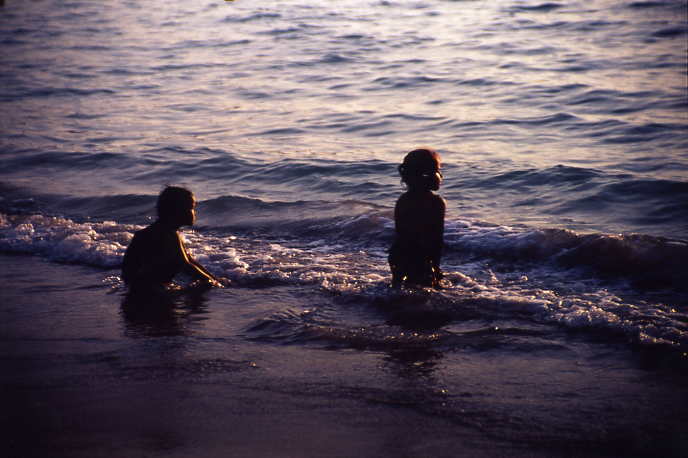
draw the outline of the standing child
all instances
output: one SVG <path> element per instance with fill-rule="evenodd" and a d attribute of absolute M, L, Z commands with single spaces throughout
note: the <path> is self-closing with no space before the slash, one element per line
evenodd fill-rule
<path fill-rule="evenodd" d="M 400 196 L 395 207 L 395 239 L 389 251 L 389 261 L 392 274 L 392 285 L 396 287 L 407 285 L 437 287 L 441 278 L 440 264 L 443 247 L 444 223 L 446 204 L 443 198 L 433 192 L 438 190 L 442 181 L 441 164 L 439 154 L 431 149 L 417 149 L 407 154 L 399 168 L 402 181 L 407 185 L 407 191 Z"/>
<path fill-rule="evenodd" d="M 181 226 L 190 226 L 194 224 L 196 203 L 193 193 L 185 188 L 168 186 L 160 194 L 157 201 L 158 219 L 148 227 L 136 232 L 124 256 L 122 268 L 122 278 L 131 290 L 147 290 L 168 286 L 177 274 L 184 272 L 207 286 L 222 286 L 221 282 L 190 256 L 178 233 Z"/>

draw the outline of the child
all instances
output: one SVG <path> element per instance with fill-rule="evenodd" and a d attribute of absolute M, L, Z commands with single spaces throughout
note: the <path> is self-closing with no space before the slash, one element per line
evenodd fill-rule
<path fill-rule="evenodd" d="M 160 194 L 157 201 L 158 219 L 148 227 L 136 232 L 124 256 L 122 268 L 122 278 L 131 290 L 151 289 L 168 286 L 179 272 L 188 273 L 203 285 L 223 287 L 220 281 L 190 256 L 177 231 L 180 227 L 193 225 L 195 221 L 195 210 L 196 202 L 192 192 L 182 187 L 167 186 Z"/>
<path fill-rule="evenodd" d="M 396 287 L 407 285 L 437 287 L 442 276 L 439 268 L 443 247 L 444 222 L 446 207 L 444 199 L 433 192 L 438 190 L 442 181 L 440 156 L 432 149 L 417 149 L 407 154 L 399 168 L 402 181 L 407 185 L 408 190 L 400 196 L 395 207 L 395 239 L 389 253 L 389 261 L 392 274 L 392 285 Z"/>

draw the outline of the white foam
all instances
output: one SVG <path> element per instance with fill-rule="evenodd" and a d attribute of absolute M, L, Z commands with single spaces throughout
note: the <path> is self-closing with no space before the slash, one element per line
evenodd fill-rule
<path fill-rule="evenodd" d="M 0 214 L 0 250 L 18 253 L 40 254 L 57 261 L 82 263 L 100 267 L 115 267 L 121 263 L 121 258 L 132 236 L 134 226 L 120 225 L 109 221 L 97 223 L 77 223 L 68 219 L 40 215 L 18 216 Z"/>
<path fill-rule="evenodd" d="M 676 311 L 676 305 L 626 300 L 612 293 L 590 278 L 577 278 L 573 272 L 546 265 L 505 273 L 492 271 L 486 263 L 474 260 L 468 263 L 447 266 L 445 271 L 447 287 L 436 297 L 461 314 L 460 309 L 468 300 L 485 308 L 486 312 L 530 314 L 538 321 L 552 323 L 576 330 L 606 330 L 627 335 L 631 339 L 642 344 L 666 344 L 688 346 L 688 321 L 685 313 Z M 192 254 L 214 274 L 229 277 L 239 284 L 255 282 L 274 284 L 311 285 L 333 294 L 373 299 L 388 293 L 389 271 L 384 250 L 374 249 L 367 251 L 323 241 L 307 243 L 252 239 L 248 237 L 221 236 L 184 230 L 183 235 Z M 134 232 L 142 227 L 111 222 L 76 222 L 68 219 L 36 215 L 23 216 L 0 214 L 0 250 L 8 252 L 38 254 L 57 261 L 79 263 L 107 268 L 117 268 Z"/>

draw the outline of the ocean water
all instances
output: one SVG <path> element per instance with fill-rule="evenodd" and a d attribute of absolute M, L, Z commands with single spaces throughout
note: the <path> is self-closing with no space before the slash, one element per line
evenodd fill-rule
<path fill-rule="evenodd" d="M 602 0 L 557 2 L 527 0 L 327 1 L 218 1 L 177 2 L 5 1 L 0 16 L 0 252 L 32 256 L 79 269 L 70 298 L 92 287 L 105 298 L 108 345 L 142 338 L 158 349 L 196 337 L 208 340 L 190 350 L 189 363 L 169 370 L 183 378 L 204 370 L 227 349 L 264 356 L 245 358 L 260 367 L 281 367 L 295 393 L 303 382 L 324 397 L 348 399 L 352 392 L 385 405 L 454 420 L 500 439 L 536 444 L 624 443 L 622 430 L 644 427 L 650 439 L 667 438 L 665 453 L 687 442 L 667 425 L 687 424 L 647 405 L 616 415 L 604 416 L 608 429 L 587 426 L 595 411 L 659 393 L 643 385 L 648 370 L 658 372 L 678 398 L 685 401 L 685 375 L 688 364 L 688 9 L 685 1 Z M 117 269 L 134 231 L 153 221 L 155 198 L 165 184 L 187 185 L 199 200 L 197 226 L 183 232 L 192 253 L 214 273 L 233 279 L 235 289 L 209 292 L 200 319 L 183 299 L 174 301 L 175 318 L 165 324 L 132 318 L 120 304 L 125 292 Z M 393 205 L 403 189 L 395 169 L 407 151 L 427 144 L 441 153 L 445 181 L 440 193 L 448 202 L 443 267 L 447 278 L 442 291 L 390 292 L 386 252 L 393 234 Z M 82 306 L 44 310 L 67 313 L 74 329 L 66 333 L 86 348 L 94 309 Z M 53 289 L 29 284 L 21 291 L 25 301 Z M 146 346 L 125 353 L 127 360 L 155 357 Z M 403 387 L 412 378 L 429 383 L 428 391 Z M 253 371 L 266 387 L 286 383 Z M 555 392 L 543 386 L 563 382 L 571 391 Z M 5 303 L 4 317 L 24 316 Z M 23 342 L 22 332 L 6 332 L 12 342 Z M 344 384 L 334 383 L 326 372 L 331 367 Z M 634 450 L 648 455 L 647 439 Z M 533 390 L 527 403 L 519 390 Z M 507 368 L 514 384 L 502 380 Z M 539 367 L 535 382 L 529 367 Z"/>

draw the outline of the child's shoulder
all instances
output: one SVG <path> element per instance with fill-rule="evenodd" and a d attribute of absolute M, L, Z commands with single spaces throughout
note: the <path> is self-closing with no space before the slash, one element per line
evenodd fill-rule
<path fill-rule="evenodd" d="M 400 196 L 395 206 L 395 213 L 397 216 L 404 215 L 415 217 L 421 217 L 421 215 L 429 216 L 434 215 L 444 215 L 446 211 L 446 205 L 445 201 L 441 196 L 430 191 L 420 193 L 407 191 Z"/>
<path fill-rule="evenodd" d="M 436 212 L 444 214 L 446 210 L 446 202 L 444 198 L 438 194 L 431 192 L 428 198 L 428 203 Z"/>
<path fill-rule="evenodd" d="M 444 206 L 446 203 L 445 199 L 438 194 L 431 191 L 418 192 L 406 191 L 399 197 L 398 202 L 399 203 L 417 201 L 421 201 L 426 203 L 430 203 Z"/>
<path fill-rule="evenodd" d="M 139 230 L 134 233 L 134 236 L 138 238 L 146 238 L 151 236 L 157 232 L 157 229 L 155 223 L 144 228 Z"/>
<path fill-rule="evenodd" d="M 434 202 L 443 207 L 446 207 L 446 201 L 441 195 L 434 193 L 432 193 Z"/>
<path fill-rule="evenodd" d="M 142 229 L 135 232 L 134 237 L 141 240 L 157 239 L 161 239 L 170 237 L 170 236 L 174 237 L 178 236 L 177 231 L 172 231 L 164 227 L 156 222 Z"/>

